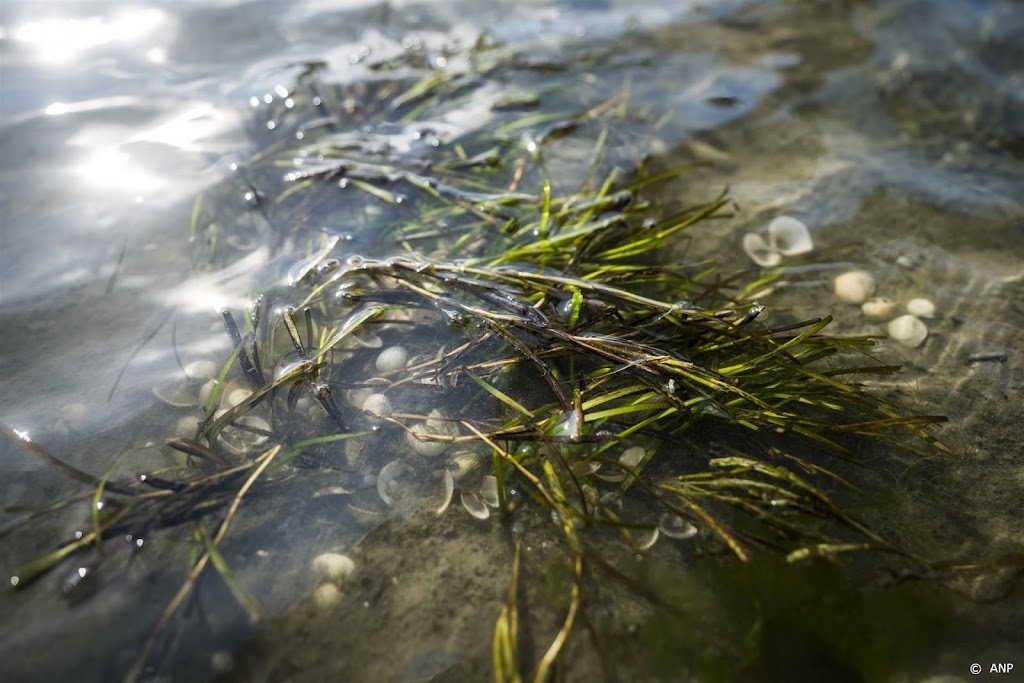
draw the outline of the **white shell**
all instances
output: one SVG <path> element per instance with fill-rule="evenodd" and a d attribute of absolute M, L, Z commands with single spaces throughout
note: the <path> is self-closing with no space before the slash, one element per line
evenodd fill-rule
<path fill-rule="evenodd" d="M 159 400 L 168 405 L 181 408 L 194 407 L 198 404 L 195 392 L 194 386 L 190 386 L 189 382 L 185 381 L 174 381 L 165 385 L 153 387 L 152 392 Z"/>
<path fill-rule="evenodd" d="M 687 539 L 695 536 L 698 532 L 697 527 L 677 514 L 671 513 L 664 513 L 659 520 L 658 530 L 667 537 L 678 539 Z"/>
<path fill-rule="evenodd" d="M 389 372 L 399 370 L 405 367 L 408 356 L 407 350 L 402 346 L 391 346 L 381 351 L 378 355 L 375 362 L 376 369 L 380 372 Z"/>
<path fill-rule="evenodd" d="M 885 322 L 892 319 L 895 316 L 897 309 L 896 303 L 885 297 L 875 297 L 866 301 L 860 306 L 864 317 L 873 322 Z"/>
<path fill-rule="evenodd" d="M 462 492 L 460 497 L 463 507 L 474 517 L 480 519 L 487 519 L 490 515 L 490 511 L 479 494 L 471 492 Z"/>
<path fill-rule="evenodd" d="M 813 250 L 813 241 L 806 225 L 797 219 L 790 216 L 779 216 L 772 220 L 768 225 L 769 239 L 769 246 L 782 255 L 788 256 L 808 253 Z"/>
<path fill-rule="evenodd" d="M 779 265 L 782 260 L 781 254 L 762 238 L 759 234 L 753 233 L 748 233 L 744 235 L 742 244 L 744 252 L 758 265 L 764 267 L 770 267 Z"/>
<path fill-rule="evenodd" d="M 642 447 L 638 446 L 634 446 L 625 450 L 619 458 L 619 463 L 626 467 L 633 468 L 637 466 L 643 459 L 646 453 Z"/>
<path fill-rule="evenodd" d="M 416 423 L 410 429 L 406 434 L 406 440 L 410 447 L 418 454 L 431 457 L 440 455 L 447 450 L 448 444 L 443 441 L 431 440 L 427 438 L 420 438 L 421 435 L 433 434 L 438 433 L 429 427 L 427 423 Z"/>
<path fill-rule="evenodd" d="M 392 496 L 399 487 L 398 479 L 408 472 L 408 467 L 398 460 L 387 463 L 381 470 L 377 478 L 377 487 L 378 493 L 382 500 L 389 506 L 394 506 L 396 501 Z"/>
<path fill-rule="evenodd" d="M 340 602 L 342 595 L 338 587 L 332 583 L 327 582 L 320 585 L 316 588 L 313 594 L 313 600 L 315 605 L 321 609 L 328 609 L 333 607 Z"/>
<path fill-rule="evenodd" d="M 355 349 L 362 348 L 377 349 L 383 347 L 383 341 L 380 336 L 370 332 L 363 331 L 360 333 L 353 333 L 348 335 L 342 343 L 342 347 L 348 349 Z"/>
<path fill-rule="evenodd" d="M 191 415 L 187 415 L 178 420 L 175 427 L 175 435 L 184 438 L 194 438 L 198 429 L 200 420 L 197 416 Z"/>
<path fill-rule="evenodd" d="M 650 532 L 650 536 L 646 539 L 639 540 L 637 547 L 641 550 L 647 550 L 654 546 L 658 539 L 660 534 L 659 529 L 655 528 Z"/>
<path fill-rule="evenodd" d="M 919 318 L 931 318 L 935 316 L 936 310 L 935 304 L 930 300 L 922 298 L 916 298 L 907 302 L 906 307 L 907 312 Z"/>
<path fill-rule="evenodd" d="M 362 409 L 375 417 L 381 418 L 389 416 L 393 411 L 393 406 L 389 398 L 383 394 L 373 393 L 366 397 L 362 405 Z"/>
<path fill-rule="evenodd" d="M 198 402 L 201 407 L 205 407 L 208 403 L 213 392 L 218 385 L 218 380 L 212 379 L 203 384 L 198 393 Z"/>
<path fill-rule="evenodd" d="M 442 477 L 443 485 L 443 490 L 442 501 L 435 510 L 435 514 L 440 515 L 444 513 L 449 508 L 454 492 L 454 478 L 451 472 L 446 469 L 443 473 Z"/>
<path fill-rule="evenodd" d="M 861 270 L 855 270 L 838 275 L 834 280 L 833 285 L 836 296 L 841 301 L 848 303 L 862 304 L 875 292 L 875 279 L 869 272 Z"/>
<path fill-rule="evenodd" d="M 265 432 L 271 431 L 271 426 L 267 421 L 260 417 L 252 415 L 243 415 L 235 420 L 234 424 L 226 426 L 221 432 L 219 439 L 222 446 L 229 452 L 235 455 L 244 455 L 256 447 L 266 442 L 269 437 L 263 434 L 256 433 L 235 425 L 241 424 Z M 215 417 L 222 415 L 226 411 L 222 410 L 215 413 Z"/>
<path fill-rule="evenodd" d="M 889 337 L 904 345 L 913 348 L 921 345 L 929 334 L 926 325 L 918 318 L 912 315 L 908 314 L 899 317 L 889 322 L 887 329 Z"/>
<path fill-rule="evenodd" d="M 347 556 L 339 553 L 327 552 L 316 556 L 312 561 L 312 568 L 323 580 L 339 583 L 348 578 L 355 570 L 355 564 L 353 560 Z"/>
<path fill-rule="evenodd" d="M 499 507 L 500 501 L 496 477 L 491 475 L 484 476 L 479 489 L 479 494 L 483 501 L 490 507 L 495 508 Z"/>
<path fill-rule="evenodd" d="M 232 408 L 242 403 L 250 397 L 253 392 L 247 388 L 235 387 L 226 392 L 221 402 L 222 407 L 227 408 Z"/>
<path fill-rule="evenodd" d="M 191 379 L 198 380 L 210 380 L 217 376 L 219 368 L 217 364 L 212 361 L 206 360 L 199 360 L 186 364 L 184 367 L 185 374 Z"/>

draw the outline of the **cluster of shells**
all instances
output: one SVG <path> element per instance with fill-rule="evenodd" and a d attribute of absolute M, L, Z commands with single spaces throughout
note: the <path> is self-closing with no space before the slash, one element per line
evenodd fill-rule
<path fill-rule="evenodd" d="M 335 552 L 326 552 L 316 556 L 312 561 L 311 565 L 318 582 L 312 596 L 313 602 L 318 608 L 327 609 L 334 607 L 341 601 L 345 585 L 356 569 L 355 563 L 349 556 Z"/>
<path fill-rule="evenodd" d="M 806 254 L 814 250 L 813 240 L 807 227 L 802 221 L 790 216 L 779 216 L 772 220 L 767 227 L 766 234 L 751 232 L 744 235 L 743 248 L 748 257 L 758 265 L 764 267 L 773 267 L 781 264 L 784 257 Z"/>
<path fill-rule="evenodd" d="M 922 344 L 930 333 L 924 320 L 936 317 L 936 306 L 931 300 L 924 298 L 913 298 L 906 301 L 902 306 L 888 297 L 875 296 L 877 286 L 874 276 L 866 270 L 852 270 L 837 275 L 833 281 L 833 289 L 838 300 L 845 303 L 860 305 L 862 313 L 866 320 L 875 323 L 885 323 L 890 338 L 907 347 L 916 348 Z"/>
<path fill-rule="evenodd" d="M 856 269 L 841 273 L 833 279 L 833 290 L 837 299 L 842 302 L 860 305 L 865 319 L 873 323 L 884 323 L 890 338 L 907 347 L 914 348 L 922 345 L 929 333 L 925 320 L 936 316 L 936 308 L 933 302 L 924 298 L 912 298 L 901 305 L 889 298 L 875 295 L 876 281 L 873 275 L 866 270 Z M 758 265 L 764 267 L 773 267 L 781 265 L 785 257 L 810 253 L 814 247 L 811 235 L 805 224 L 792 216 L 779 216 L 771 221 L 764 232 L 749 232 L 743 238 L 743 248 L 748 257 Z"/>
<path fill-rule="evenodd" d="M 374 435 L 346 442 L 346 457 L 368 492 L 374 490 L 385 508 L 402 514 L 423 508 L 442 516 L 455 500 L 472 517 L 483 521 L 491 517 L 503 504 L 513 508 L 521 495 L 511 486 L 500 492 L 498 480 L 490 471 L 491 459 L 489 452 L 473 450 L 457 438 L 461 435 L 460 423 L 438 407 L 423 414 L 400 413 L 403 393 L 395 389 L 397 376 L 416 362 L 404 345 L 386 345 L 383 338 L 374 331 L 362 330 L 346 339 L 339 349 L 346 363 L 359 353 L 366 361 L 360 365 L 370 377 L 343 393 L 345 401 Z M 185 365 L 182 377 L 153 391 L 165 403 L 182 408 L 213 410 L 215 418 L 250 398 L 252 390 L 238 381 L 218 379 L 220 368 L 212 361 L 200 360 Z M 228 451 L 239 456 L 250 453 L 266 442 L 272 426 L 260 416 L 247 412 L 221 431 L 218 441 Z M 577 476 L 619 484 L 647 460 L 649 453 L 641 446 L 624 448 L 617 463 L 583 462 Z M 328 607 L 341 598 L 340 583 L 350 570 L 351 560 L 328 552 L 314 560 L 314 568 L 322 580 L 313 597 L 317 605 Z M 649 548 L 661 536 L 686 539 L 698 534 L 695 525 L 677 515 L 665 514 L 650 531 L 650 536 L 639 541 L 641 549 Z M 199 418 L 190 414 L 178 420 L 177 435 L 191 438 L 198 430 Z M 319 408 L 310 396 L 302 396 L 294 407 L 313 415 Z M 395 331 L 386 323 L 377 329 L 386 336 Z M 327 493 L 352 493 L 344 487 L 332 487 Z"/>
<path fill-rule="evenodd" d="M 252 396 L 252 389 L 237 381 L 221 382 L 218 378 L 219 366 L 211 360 L 198 360 L 184 365 L 182 375 L 168 383 L 153 388 L 154 395 L 164 403 L 177 408 L 190 409 L 192 413 L 179 419 L 175 428 L 175 436 L 189 438 L 195 435 L 200 422 L 196 409 L 214 404 L 214 420 Z M 246 414 L 238 418 L 221 432 L 218 442 L 231 454 L 240 456 L 250 454 L 268 441 L 271 427 L 268 421 L 258 415 Z"/>
<path fill-rule="evenodd" d="M 607 482 L 617 484 L 623 482 L 644 465 L 651 456 L 652 452 L 641 446 L 631 446 L 624 449 L 617 459 L 617 464 L 603 465 L 593 461 L 582 463 L 573 470 L 576 475 L 591 475 L 595 478 Z M 698 529 L 692 522 L 673 512 L 663 512 L 647 531 L 638 530 L 634 536 L 637 549 L 643 551 L 650 549 L 661 537 L 683 540 L 690 539 L 698 535 Z M 594 486 L 584 483 L 582 487 L 585 498 L 588 502 L 588 513 L 593 516 L 600 517 L 604 508 L 615 510 L 615 518 L 623 519 L 623 507 L 626 503 L 623 498 L 621 489 L 614 489 L 600 494 Z M 553 510 L 551 516 L 554 523 L 560 526 L 564 521 L 562 514 L 557 510 Z M 634 511 L 626 517 L 644 519 L 646 515 L 642 512 Z"/>

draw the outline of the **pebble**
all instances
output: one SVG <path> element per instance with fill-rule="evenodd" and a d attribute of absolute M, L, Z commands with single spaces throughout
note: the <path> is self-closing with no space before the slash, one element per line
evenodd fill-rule
<path fill-rule="evenodd" d="M 907 314 L 890 321 L 887 328 L 889 336 L 896 341 L 906 346 L 913 348 L 920 346 L 929 334 L 926 326 L 918 317 Z"/>
<path fill-rule="evenodd" d="M 834 280 L 833 285 L 836 296 L 839 300 L 847 303 L 862 304 L 875 292 L 875 279 L 869 272 L 861 270 L 855 270 L 840 274 Z"/>

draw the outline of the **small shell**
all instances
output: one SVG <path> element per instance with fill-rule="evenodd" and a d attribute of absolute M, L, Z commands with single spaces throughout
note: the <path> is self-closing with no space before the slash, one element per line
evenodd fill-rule
<path fill-rule="evenodd" d="M 391 346 L 381 351 L 378 355 L 375 362 L 376 369 L 380 372 L 385 373 L 399 370 L 405 367 L 408 356 L 407 350 L 402 346 Z"/>
<path fill-rule="evenodd" d="M 920 346 L 924 341 L 928 334 L 928 330 L 925 324 L 918 318 L 912 315 L 907 314 L 890 321 L 887 328 L 889 336 L 896 341 L 906 346 L 913 348 Z"/>
<path fill-rule="evenodd" d="M 654 546 L 658 539 L 660 534 L 659 529 L 656 528 L 651 531 L 649 536 L 645 539 L 638 539 L 637 547 L 641 550 L 647 550 Z"/>
<path fill-rule="evenodd" d="M 667 537 L 678 539 L 687 539 L 695 536 L 698 532 L 697 527 L 677 514 L 671 513 L 664 513 L 659 520 L 658 530 Z"/>
<path fill-rule="evenodd" d="M 386 389 L 391 383 L 387 380 L 383 378 L 369 378 L 363 382 L 363 386 L 347 390 L 344 395 L 347 402 L 355 408 L 362 410 L 367 399 L 371 394 L 380 393 Z"/>
<path fill-rule="evenodd" d="M 491 461 L 471 451 L 462 450 L 455 453 L 451 456 L 449 461 L 452 475 L 456 480 L 460 480 L 466 476 L 480 469 L 484 464 Z"/>
<path fill-rule="evenodd" d="M 450 435 L 456 434 L 458 430 L 453 423 L 449 420 L 447 415 L 439 409 L 435 409 L 428 413 L 428 419 L 424 422 L 428 428 L 439 434 Z"/>
<path fill-rule="evenodd" d="M 393 411 L 393 406 L 389 398 L 383 394 L 373 393 L 366 397 L 362 405 L 363 410 L 377 418 L 383 418 L 389 416 Z"/>
<path fill-rule="evenodd" d="M 321 609 L 328 609 L 333 607 L 340 602 L 342 595 L 340 590 L 335 584 L 327 582 L 319 585 L 315 590 L 313 594 L 313 600 L 315 605 Z"/>
<path fill-rule="evenodd" d="M 935 304 L 930 300 L 922 298 L 916 298 L 907 302 L 906 307 L 907 312 L 919 318 L 931 318 L 935 316 L 936 310 Z"/>
<path fill-rule="evenodd" d="M 398 460 L 387 463 L 381 470 L 377 478 L 377 491 L 382 500 L 389 506 L 394 506 L 397 500 L 392 496 L 397 492 L 400 487 L 398 479 L 406 474 L 410 470 L 407 466 Z"/>
<path fill-rule="evenodd" d="M 771 267 L 779 265 L 782 260 L 782 255 L 762 238 L 759 234 L 753 233 L 748 233 L 744 235 L 742 244 L 744 252 L 758 265 L 764 267 Z"/>
<path fill-rule="evenodd" d="M 203 384 L 198 393 L 198 404 L 203 407 L 207 406 L 212 395 L 219 383 L 217 379 L 211 379 Z"/>
<path fill-rule="evenodd" d="M 191 379 L 196 380 L 210 380 L 217 376 L 219 368 L 217 364 L 212 361 L 206 360 L 199 360 L 186 364 L 184 367 L 185 374 Z"/>
<path fill-rule="evenodd" d="M 320 577 L 326 581 L 340 583 L 349 577 L 355 570 L 355 564 L 353 560 L 347 556 L 339 553 L 327 552 L 316 556 L 312 561 L 312 568 Z"/>
<path fill-rule="evenodd" d="M 609 470 L 606 470 L 595 473 L 595 476 L 599 479 L 612 483 L 616 483 L 621 482 L 625 479 L 627 475 L 624 471 L 620 470 L 613 472 Z"/>
<path fill-rule="evenodd" d="M 471 492 L 462 492 L 460 497 L 463 507 L 474 517 L 480 519 L 487 519 L 490 515 L 490 511 L 482 498 L 479 494 Z"/>
<path fill-rule="evenodd" d="M 619 463 L 626 467 L 633 468 L 637 466 L 643 459 L 646 454 L 645 450 L 639 446 L 635 446 L 625 450 L 619 458 Z"/>
<path fill-rule="evenodd" d="M 601 467 L 601 463 L 595 460 L 589 460 L 591 461 L 586 461 L 574 463 L 570 468 L 574 476 L 578 478 L 584 478 L 597 472 Z"/>
<path fill-rule="evenodd" d="M 432 457 L 440 455 L 447 450 L 448 444 L 443 441 L 432 440 L 426 437 L 426 435 L 436 433 L 425 423 L 417 423 L 410 428 L 406 435 L 406 441 L 413 450 L 420 455 Z"/>
<path fill-rule="evenodd" d="M 435 510 L 435 514 L 440 515 L 444 513 L 449 508 L 454 492 L 454 477 L 450 471 L 445 470 L 442 476 L 443 492 L 440 504 Z"/>
<path fill-rule="evenodd" d="M 221 403 L 222 407 L 227 408 L 232 408 L 242 403 L 250 397 L 253 392 L 249 389 L 232 385 L 224 394 Z"/>
<path fill-rule="evenodd" d="M 783 255 L 788 256 L 808 253 L 813 250 L 813 241 L 806 225 L 797 219 L 790 216 L 779 216 L 772 220 L 768 226 L 769 240 L 769 245 Z"/>
<path fill-rule="evenodd" d="M 154 396 L 164 403 L 171 406 L 183 408 L 194 407 L 198 405 L 194 386 L 191 386 L 189 382 L 185 381 L 174 381 L 165 385 L 153 387 L 152 392 Z"/>
<path fill-rule="evenodd" d="M 885 322 L 890 320 L 895 316 L 897 309 L 896 303 L 885 297 L 875 297 L 866 301 L 860 306 L 864 317 L 873 322 Z"/>
<path fill-rule="evenodd" d="M 383 347 L 383 341 L 381 337 L 371 332 L 364 332 L 360 334 L 350 334 L 343 343 L 343 347 L 352 349 L 363 348 L 378 349 Z"/>
<path fill-rule="evenodd" d="M 479 494 L 484 503 L 493 508 L 498 508 L 500 501 L 496 477 L 492 475 L 486 475 L 481 482 L 479 489 Z"/>
<path fill-rule="evenodd" d="M 176 424 L 174 432 L 176 436 L 184 438 L 195 438 L 200 422 L 199 417 L 192 415 L 188 415 L 179 419 Z"/>
<path fill-rule="evenodd" d="M 227 451 L 235 455 L 243 455 L 267 441 L 269 436 L 259 433 L 237 426 L 240 425 L 264 432 L 271 432 L 271 426 L 267 421 L 260 417 L 252 415 L 244 415 L 235 420 L 233 425 L 226 426 L 220 433 L 220 443 Z M 223 415 L 224 411 L 218 411 L 215 416 Z"/>
<path fill-rule="evenodd" d="M 839 300 L 848 303 L 862 304 L 875 292 L 875 281 L 873 276 L 865 270 L 855 270 L 838 275 L 834 280 L 833 284 L 835 293 Z"/>

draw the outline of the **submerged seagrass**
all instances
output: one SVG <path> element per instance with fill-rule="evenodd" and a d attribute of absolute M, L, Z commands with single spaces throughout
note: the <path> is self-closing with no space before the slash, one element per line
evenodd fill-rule
<path fill-rule="evenodd" d="M 510 111 L 496 101 L 487 127 L 458 134 L 439 122 L 443 113 L 477 96 L 481 84 L 520 68 L 515 60 L 483 50 L 473 69 L 412 82 L 396 79 L 358 93 L 362 118 L 352 123 L 343 115 L 347 98 L 308 77 L 299 83 L 309 102 L 278 127 L 285 142 L 301 131 L 301 147 L 277 141 L 254 158 L 222 196 L 246 185 L 257 222 L 240 220 L 230 202 L 197 201 L 192 229 L 199 264 L 220 268 L 262 243 L 292 255 L 281 283 L 258 293 L 241 329 L 229 310 L 223 316 L 235 349 L 213 383 L 194 436 L 168 440 L 167 447 L 190 455 L 189 466 L 118 482 L 61 466 L 93 489 L 91 500 L 110 500 L 113 514 L 93 514 L 92 530 L 18 572 L 13 585 L 23 587 L 73 553 L 91 553 L 90 569 L 103 563 L 102 540 L 191 521 L 198 550 L 192 571 L 161 617 L 133 672 L 139 672 L 155 636 L 186 599 L 209 564 L 224 577 L 247 612 L 258 617 L 259 605 L 237 582 L 217 548 L 233 520 L 270 481 L 314 470 L 332 470 L 343 490 L 397 462 L 423 476 L 445 471 L 472 499 L 481 476 L 494 476 L 495 509 L 508 524 L 529 507 L 550 508 L 562 535 L 573 582 L 563 626 L 535 665 L 533 680 L 545 680 L 574 626 L 592 528 L 614 527 L 632 553 L 650 546 L 660 533 L 747 561 L 755 550 L 776 551 L 790 560 L 868 549 L 900 551 L 832 503 L 822 490 L 842 481 L 828 471 L 830 455 L 849 455 L 858 439 L 879 439 L 925 454 L 944 451 L 926 427 L 942 418 L 910 415 L 856 383 L 859 378 L 898 370 L 870 359 L 871 339 L 827 337 L 828 317 L 773 328 L 759 321 L 765 308 L 756 298 L 774 277 L 721 276 L 712 258 L 676 263 L 680 235 L 689 225 L 729 215 L 725 194 L 697 208 L 655 206 L 644 197 L 650 187 L 687 169 L 651 172 L 627 150 L 609 146 L 628 109 L 628 92 L 551 116 Z M 523 663 L 517 650 L 520 545 L 517 541 L 509 597 L 501 608 L 493 642 L 496 679 L 519 680 Z M 568 190 L 547 162 L 572 142 L 590 157 Z M 314 104 L 331 115 L 311 125 L 307 117 Z M 52 464 L 56 459 L 31 442 L 28 447 Z M 395 503 L 381 487 L 381 509 Z"/>

